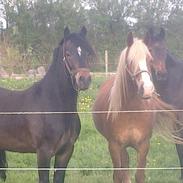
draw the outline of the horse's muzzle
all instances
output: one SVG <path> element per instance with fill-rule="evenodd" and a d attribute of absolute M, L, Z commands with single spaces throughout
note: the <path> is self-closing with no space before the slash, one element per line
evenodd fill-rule
<path fill-rule="evenodd" d="M 158 81 L 163 81 L 167 80 L 168 74 L 167 72 L 162 72 L 164 73 L 158 72 L 156 72 L 156 77 Z"/>
<path fill-rule="evenodd" d="M 75 76 L 76 82 L 76 83 L 78 90 L 84 90 L 88 89 L 91 83 L 91 78 L 90 71 L 87 69 L 81 69 L 83 70 L 79 70 L 76 74 Z"/>
<path fill-rule="evenodd" d="M 142 85 L 141 84 L 139 91 L 138 92 L 142 99 L 150 99 L 153 95 L 155 90 L 153 85 L 146 86 Z"/>

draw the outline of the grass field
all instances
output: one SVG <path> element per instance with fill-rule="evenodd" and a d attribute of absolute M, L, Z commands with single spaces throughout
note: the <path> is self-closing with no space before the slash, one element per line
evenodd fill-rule
<path fill-rule="evenodd" d="M 80 136 L 75 146 L 75 150 L 68 167 L 81 168 L 85 167 L 94 168 L 98 167 L 105 168 L 112 167 L 111 160 L 107 148 L 106 142 L 102 136 L 97 132 L 95 128 L 90 114 L 80 114 L 82 127 Z M 162 139 L 158 137 L 153 137 L 151 140 L 151 146 L 150 151 L 148 155 L 147 167 L 155 168 L 166 167 L 166 168 L 173 167 L 178 167 L 179 165 L 175 147 L 173 144 L 166 142 Z M 66 176 L 66 183 L 112 183 L 112 171 L 90 171 L 67 171 Z M 146 183 L 180 183 L 179 177 L 181 176 L 179 170 L 146 170 Z M 91 88 L 85 92 L 81 92 L 79 99 L 78 106 L 79 111 L 90 111 L 95 96 L 100 84 L 104 78 L 94 78 Z M 20 168 L 25 167 L 27 168 L 36 167 L 36 156 L 31 154 L 10 153 L 9 151 L 8 156 L 9 167 L 18 167 Z M 7 183 L 32 183 L 37 182 L 38 178 L 36 171 L 8 171 L 7 178 Z M 1 86 L 13 89 L 22 89 L 28 87 L 35 81 L 31 80 L 24 80 L 16 81 L 7 79 L 9 80 L 0 80 L 0 86 Z M 130 155 L 130 167 L 135 167 L 136 155 L 132 149 L 129 149 Z M 131 171 L 132 179 L 134 183 L 134 171 Z M 54 172 L 50 172 L 51 177 Z"/>

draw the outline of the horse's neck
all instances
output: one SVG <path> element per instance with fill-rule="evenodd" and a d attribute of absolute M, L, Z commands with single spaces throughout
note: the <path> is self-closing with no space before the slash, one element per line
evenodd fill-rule
<path fill-rule="evenodd" d="M 131 79 L 132 78 L 128 78 L 127 82 L 127 86 L 124 87 L 127 87 L 127 92 L 128 92 L 125 100 L 126 100 L 124 107 L 126 110 L 128 108 L 130 103 L 134 104 L 133 103 L 134 100 L 138 100 L 139 98 L 137 91 L 137 88 L 134 83 Z"/>
<path fill-rule="evenodd" d="M 145 100 L 138 94 L 138 90 L 137 87 L 132 79 L 131 78 L 127 81 L 128 85 L 127 88 L 128 94 L 127 96 L 125 105 L 124 105 L 122 110 L 140 110 L 151 109 L 152 106 L 150 105 L 153 104 L 149 101 Z"/>
<path fill-rule="evenodd" d="M 66 68 L 63 62 L 61 60 L 59 64 L 59 62 L 53 62 L 48 71 L 46 75 L 43 79 L 43 86 L 47 88 L 46 93 L 47 91 L 48 95 L 52 95 L 58 98 L 59 97 L 61 97 L 63 101 L 64 99 L 67 100 L 67 99 L 72 100 L 75 105 L 76 105 L 77 101 L 78 92 L 74 90 L 72 84 L 71 79 L 69 75 L 66 70 Z"/>

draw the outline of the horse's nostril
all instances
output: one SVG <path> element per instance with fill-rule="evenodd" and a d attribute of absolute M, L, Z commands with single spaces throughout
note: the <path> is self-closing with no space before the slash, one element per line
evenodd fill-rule
<path fill-rule="evenodd" d="M 143 85 L 141 85 L 138 92 L 140 96 L 143 96 L 144 92 L 144 90 Z"/>
<path fill-rule="evenodd" d="M 84 76 L 80 76 L 79 81 L 84 82 L 85 81 L 85 77 Z"/>
<path fill-rule="evenodd" d="M 91 82 L 91 77 L 90 73 L 86 72 L 82 73 L 77 73 L 76 76 L 76 81 L 77 87 L 81 90 L 83 90 L 88 89 Z"/>
<path fill-rule="evenodd" d="M 90 83 L 91 81 L 91 76 L 90 75 L 88 76 L 81 76 L 79 77 L 79 81 L 85 83 Z"/>
<path fill-rule="evenodd" d="M 161 73 L 162 72 L 157 72 L 157 79 L 160 80 L 166 80 L 167 79 L 168 73 L 167 72 Z"/>

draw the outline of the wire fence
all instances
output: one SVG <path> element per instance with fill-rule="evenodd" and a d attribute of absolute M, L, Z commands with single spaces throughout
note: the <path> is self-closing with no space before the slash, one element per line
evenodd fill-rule
<path fill-rule="evenodd" d="M 14 167 L 4 168 L 0 168 L 0 170 L 15 171 L 46 171 L 44 170 L 56 171 L 60 170 L 61 171 L 65 170 L 68 171 L 115 171 L 124 170 L 122 171 L 129 170 L 182 170 L 183 168 L 183 167 L 179 167 L 173 166 L 171 167 L 150 167 L 140 168 L 135 167 L 125 168 L 121 168 L 103 167 L 77 167 L 59 168 L 46 168 L 28 167 Z M 129 111 L 131 110 L 119 111 L 89 111 L 85 112 L 79 111 L 78 112 L 74 111 L 53 111 L 41 112 L 43 111 L 27 112 L 23 111 L 19 112 L 0 112 L 0 115 L 48 115 L 67 114 L 88 114 L 86 115 L 95 114 L 114 113 L 142 113 L 167 112 L 183 112 L 183 110 L 181 109 L 176 109 L 174 110 L 135 110 Z"/>
<path fill-rule="evenodd" d="M 183 109 L 173 109 L 169 110 L 136 110 L 128 111 L 130 110 L 118 111 L 72 111 L 14 111 L 8 112 L 10 111 L 0 112 L 0 115 L 52 115 L 71 114 L 79 114 L 81 115 L 86 114 L 84 115 L 99 114 L 118 113 L 151 113 L 174 112 L 183 112 Z M 183 168 L 183 167 L 177 167 L 173 166 L 171 167 L 153 167 L 137 168 L 135 167 L 125 168 L 99 167 L 78 167 L 58 168 L 47 168 L 27 167 L 14 167 L 4 168 L 0 168 L 0 170 L 15 171 L 39 171 L 37 170 L 43 171 L 47 170 L 54 171 L 60 170 L 73 171 L 110 171 L 129 170 L 156 170 L 182 170 Z M 91 74 L 96 77 L 105 76 L 103 77 L 108 77 L 115 74 L 114 72 L 92 72 Z M 22 78 L 28 78 L 27 76 L 23 76 Z"/>

